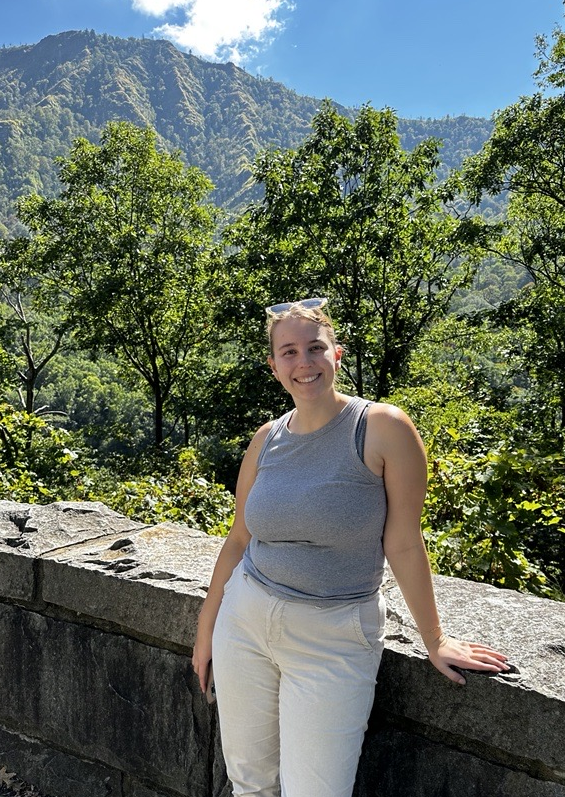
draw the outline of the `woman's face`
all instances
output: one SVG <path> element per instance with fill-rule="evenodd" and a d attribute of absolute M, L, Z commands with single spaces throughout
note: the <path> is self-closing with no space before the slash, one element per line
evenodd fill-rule
<path fill-rule="evenodd" d="M 296 399 L 309 400 L 317 398 L 333 387 L 335 374 L 340 365 L 342 350 L 331 341 L 326 327 L 308 319 L 290 317 L 276 323 L 272 331 L 272 343 L 273 355 L 269 357 L 268 361 L 273 373 L 287 391 Z"/>

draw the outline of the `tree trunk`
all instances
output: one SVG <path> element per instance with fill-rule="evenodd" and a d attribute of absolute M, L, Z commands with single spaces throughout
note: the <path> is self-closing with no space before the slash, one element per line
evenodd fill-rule
<path fill-rule="evenodd" d="M 359 397 L 364 398 L 363 366 L 361 351 L 358 349 L 356 353 L 356 360 L 357 380 L 356 378 L 357 386 L 357 393 Z"/>
<path fill-rule="evenodd" d="M 163 421 L 163 397 L 158 385 L 154 394 L 155 402 L 154 425 L 154 439 L 155 445 L 158 449 L 162 446 L 164 438 Z"/>

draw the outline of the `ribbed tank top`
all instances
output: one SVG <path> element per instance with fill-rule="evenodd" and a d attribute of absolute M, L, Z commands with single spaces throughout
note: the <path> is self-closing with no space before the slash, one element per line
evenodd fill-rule
<path fill-rule="evenodd" d="M 245 521 L 252 538 L 244 554 L 243 569 L 277 596 L 287 599 L 319 602 L 358 601 L 375 594 L 382 582 L 385 561 L 382 542 L 386 511 L 386 497 L 383 479 L 372 472 L 361 459 L 356 442 L 359 424 L 363 421 L 368 402 L 355 396 L 350 400 L 340 413 L 319 430 L 305 434 L 291 433 L 288 426 L 292 411 L 275 421 L 259 454 L 256 480 L 248 496 L 245 508 Z"/>

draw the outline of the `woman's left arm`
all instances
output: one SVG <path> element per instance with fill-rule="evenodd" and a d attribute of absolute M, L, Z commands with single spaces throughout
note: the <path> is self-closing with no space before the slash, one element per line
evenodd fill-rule
<path fill-rule="evenodd" d="M 426 492 L 427 471 L 425 451 L 420 437 L 412 422 L 404 412 L 392 405 L 376 404 L 371 409 L 368 420 L 366 452 L 370 458 L 373 444 L 373 468 L 382 467 L 387 499 L 387 517 L 384 533 L 384 551 L 390 566 L 429 653 L 430 660 L 437 669 L 455 683 L 463 685 L 466 679 L 453 667 L 485 671 L 501 672 L 509 669 L 506 656 L 484 645 L 459 640 L 446 636 L 442 630 L 435 599 L 429 561 L 420 528 L 421 514 Z"/>

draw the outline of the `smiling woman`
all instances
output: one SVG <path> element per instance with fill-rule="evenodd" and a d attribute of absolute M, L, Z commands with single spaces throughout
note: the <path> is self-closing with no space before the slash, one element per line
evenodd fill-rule
<path fill-rule="evenodd" d="M 329 318 L 320 312 L 327 302 L 325 298 L 314 298 L 295 303 L 280 304 L 267 308 L 268 322 L 267 328 L 269 337 L 271 354 L 268 359 L 273 375 L 296 401 L 295 392 L 302 386 L 308 386 L 308 390 L 301 390 L 299 394 L 314 396 L 326 384 L 333 384 L 335 373 L 341 365 L 342 348 L 336 343 L 334 331 Z M 280 324 L 283 320 L 288 321 L 281 330 Z M 304 324 L 305 320 L 312 323 Z"/>
<path fill-rule="evenodd" d="M 420 518 L 426 487 L 426 463 L 422 442 L 410 419 L 396 407 L 338 393 L 334 380 L 342 355 L 329 317 L 323 312 L 324 300 L 312 299 L 270 306 L 267 310 L 271 352 L 268 359 L 273 374 L 294 399 L 295 409 L 258 430 L 244 457 L 237 486 L 235 521 L 219 557 L 199 621 L 192 663 L 205 692 L 212 658 L 224 756 L 235 796 L 275 797 L 351 797 L 361 747 L 373 701 L 375 683 L 384 645 L 385 606 L 381 588 L 386 556 L 421 633 L 434 666 L 456 684 L 466 683 L 458 668 L 497 672 L 509 669 L 504 655 L 483 645 L 459 641 L 443 635 L 435 603 L 429 565 L 420 530 Z"/>

